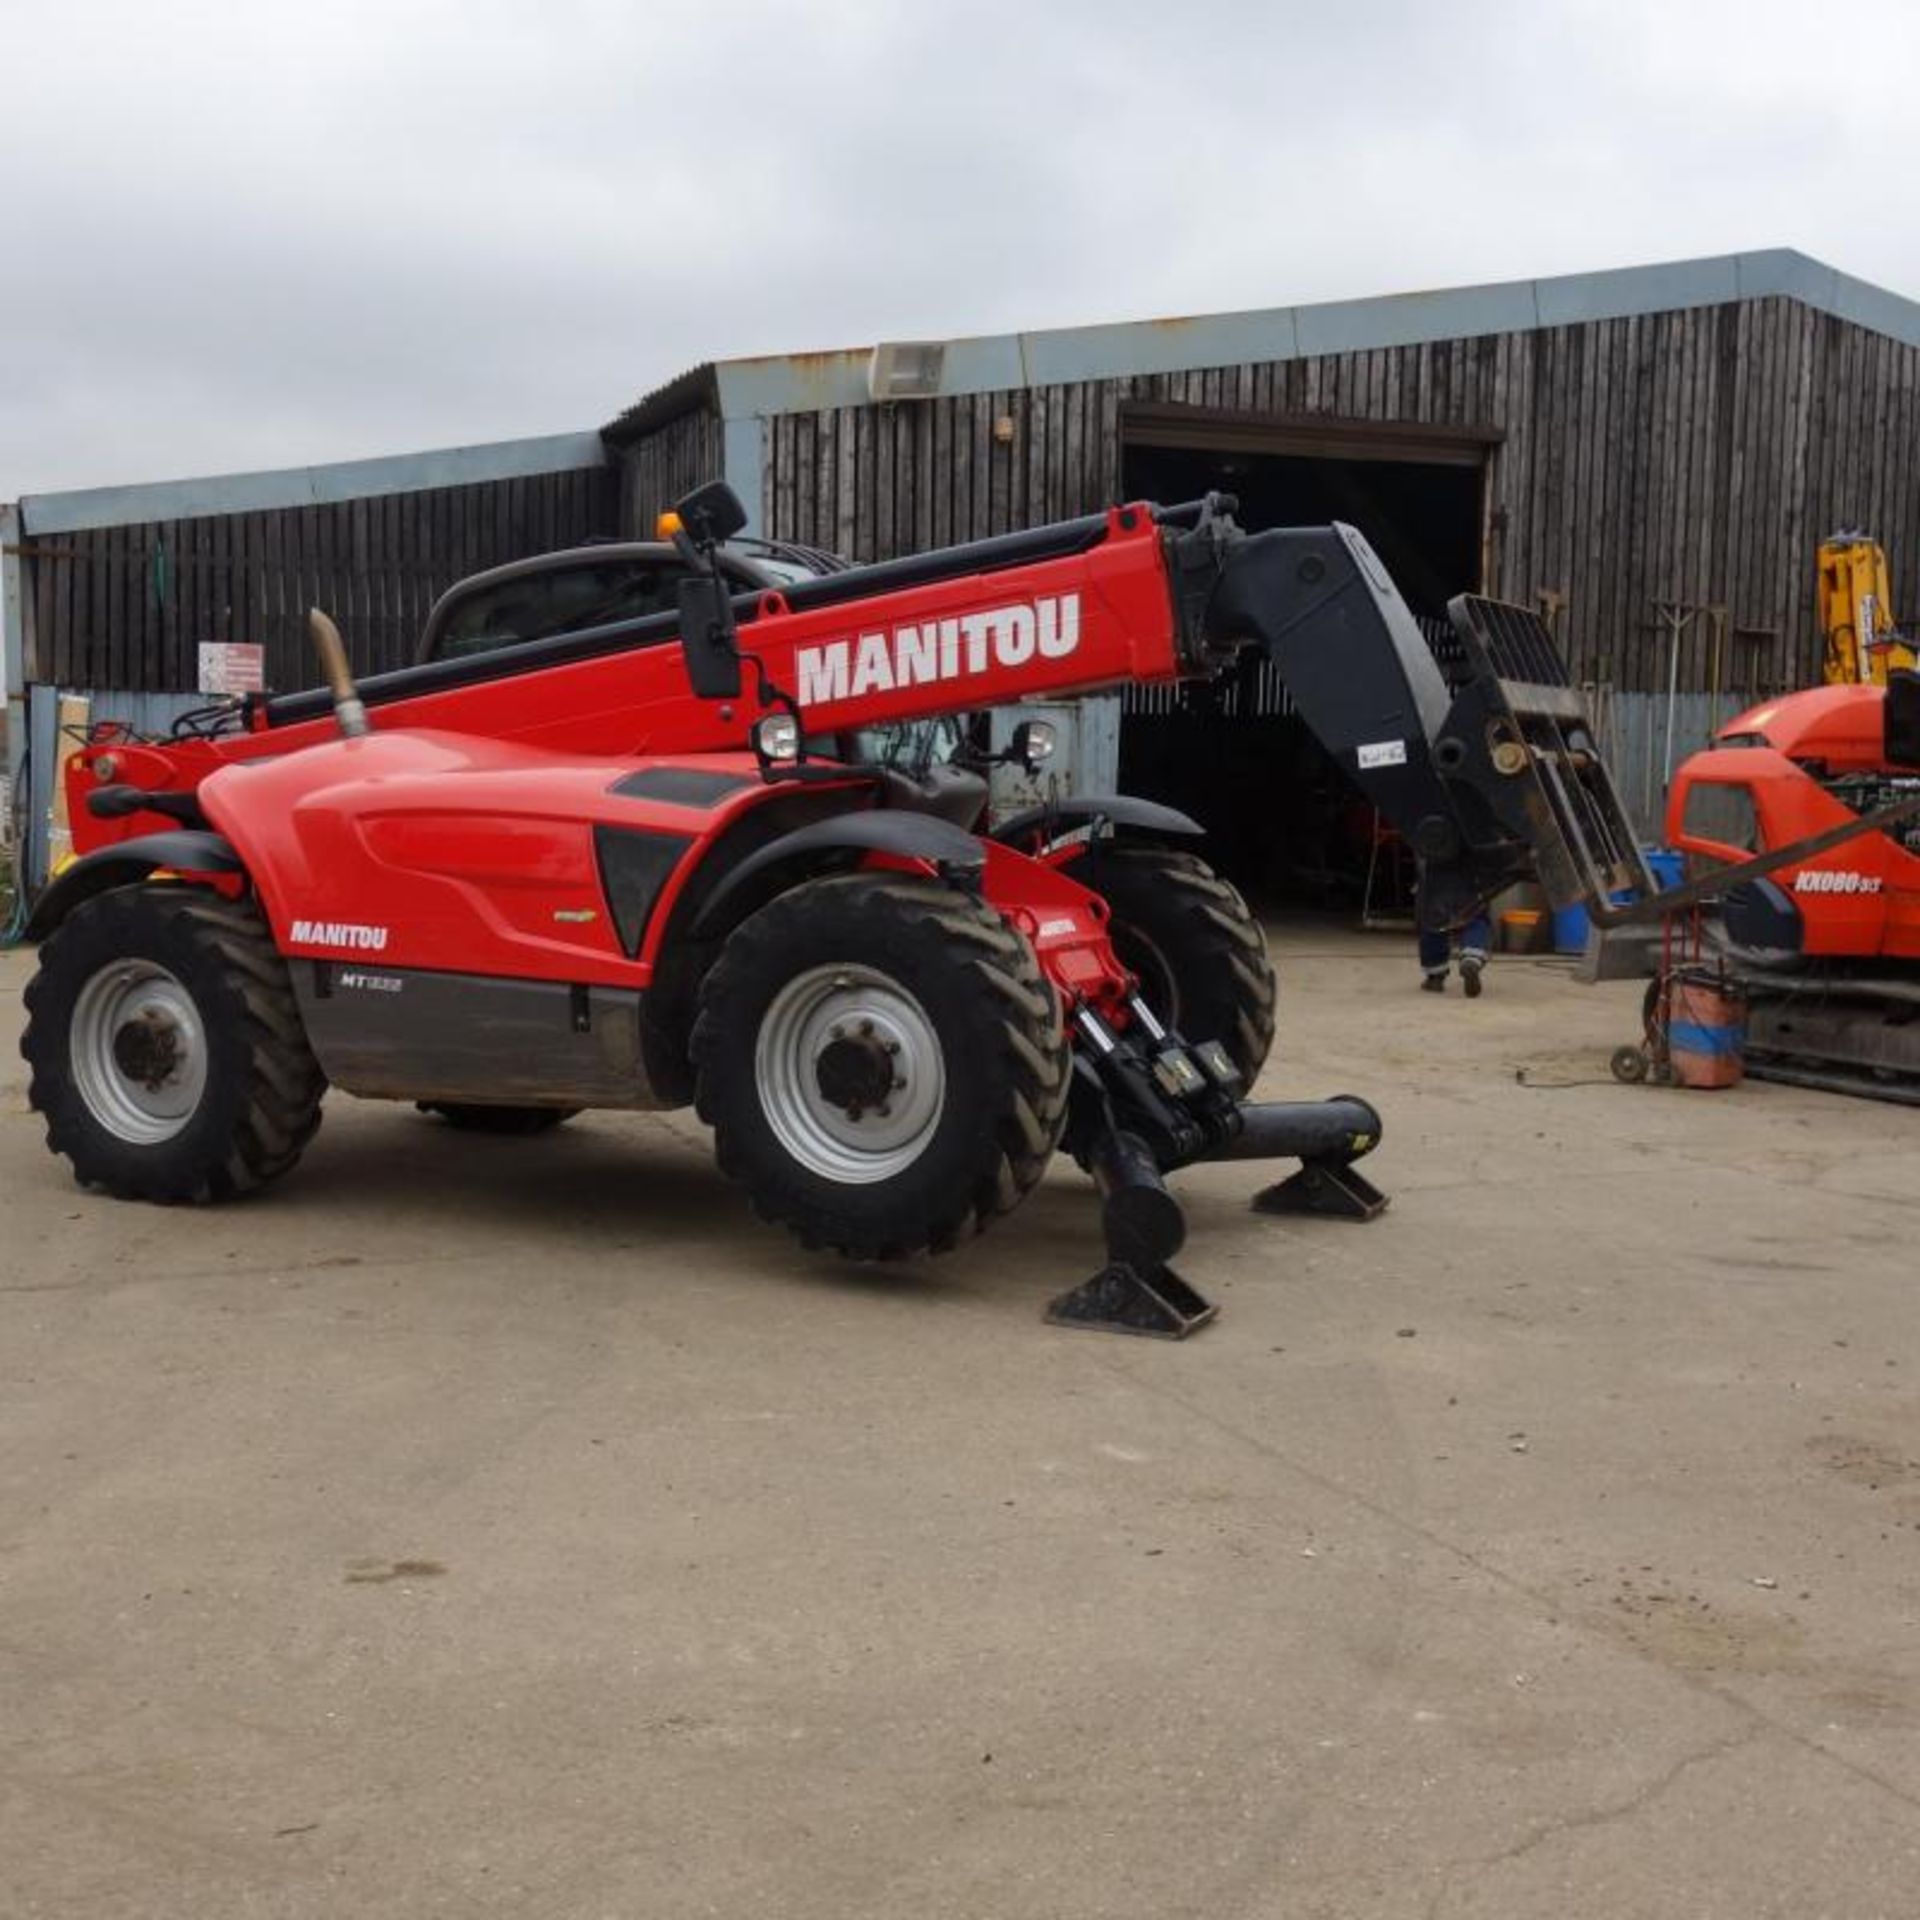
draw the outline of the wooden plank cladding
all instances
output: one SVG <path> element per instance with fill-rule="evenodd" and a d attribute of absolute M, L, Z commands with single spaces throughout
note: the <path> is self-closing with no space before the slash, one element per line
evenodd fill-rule
<path fill-rule="evenodd" d="M 269 687 L 289 690 L 315 679 L 305 631 L 305 611 L 316 604 L 337 619 L 356 671 L 378 671 L 410 661 L 430 604 L 453 582 L 479 569 L 617 532 L 619 475 L 601 466 L 323 504 L 64 532 L 24 541 L 31 606 L 29 678 L 66 687 L 179 693 L 196 686 L 198 643 L 224 641 L 263 643 Z"/>
<path fill-rule="evenodd" d="M 635 443 L 620 464 L 619 524 L 626 538 L 652 539 L 658 514 L 699 486 L 723 474 L 722 426 L 716 414 L 703 409 L 683 414 Z"/>
<path fill-rule="evenodd" d="M 1813 627 L 1812 580 L 1818 541 L 1840 525 L 1867 526 L 1889 547 L 1899 614 L 1920 617 L 1920 462 L 1914 458 L 1920 349 L 1779 294 L 1474 337 L 899 402 L 775 413 L 762 420 L 761 513 L 764 531 L 873 561 L 1098 509 L 1118 497 L 1127 435 L 1175 445 L 1184 416 L 1197 446 L 1257 445 L 1270 427 L 1274 450 L 1488 466 L 1484 590 L 1530 604 L 1543 592 L 1565 597 L 1562 625 L 1577 675 L 1629 689 L 1665 690 L 1668 652 L 1658 604 L 1699 607 L 1681 651 L 1681 690 L 1723 685 L 1762 692 L 1817 679 L 1822 648 Z M 680 485 L 721 470 L 719 422 L 709 406 L 624 450 L 629 497 L 662 504 Z"/>

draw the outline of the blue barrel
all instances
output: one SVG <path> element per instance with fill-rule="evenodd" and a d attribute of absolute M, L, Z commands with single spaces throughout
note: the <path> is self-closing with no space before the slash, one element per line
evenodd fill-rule
<path fill-rule="evenodd" d="M 1591 927 L 1590 917 L 1584 905 L 1556 909 L 1553 914 L 1553 947 L 1557 954 L 1581 955 L 1585 952 Z M 1618 906 L 1633 900 L 1638 896 L 1633 888 L 1614 891 L 1609 897 L 1611 904 Z"/>
<path fill-rule="evenodd" d="M 1681 886 L 1684 878 L 1684 857 L 1678 850 L 1665 847 L 1649 847 L 1642 850 L 1645 861 L 1659 891 L 1665 892 Z"/>
<path fill-rule="evenodd" d="M 1590 928 L 1590 919 L 1584 905 L 1577 905 L 1556 909 L 1553 914 L 1553 946 L 1555 953 L 1565 955 L 1579 955 L 1584 953 Z"/>

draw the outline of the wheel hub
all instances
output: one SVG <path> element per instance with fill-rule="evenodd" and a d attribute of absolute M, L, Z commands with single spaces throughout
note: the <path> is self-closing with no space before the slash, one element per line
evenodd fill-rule
<path fill-rule="evenodd" d="M 762 1111 L 781 1145 L 809 1172 L 838 1183 L 867 1184 L 890 1178 L 916 1161 L 934 1136 L 943 1110 L 946 1078 L 943 1047 L 931 1019 L 916 998 L 883 972 L 855 964 L 812 967 L 786 983 L 769 1004 L 756 1040 L 755 1070 Z"/>
<path fill-rule="evenodd" d="M 857 1121 L 870 1109 L 886 1118 L 890 1094 L 907 1083 L 896 1076 L 895 1063 L 901 1053 L 900 1041 L 879 1037 L 872 1020 L 863 1020 L 854 1034 L 836 1026 L 815 1064 L 816 1085 L 823 1099 Z"/>
<path fill-rule="evenodd" d="M 160 1009 L 148 1007 L 136 1018 L 123 1024 L 112 1038 L 113 1059 L 123 1075 L 151 1091 L 160 1088 L 180 1065 L 180 1030 Z"/>
<path fill-rule="evenodd" d="M 190 990 L 171 972 L 152 960 L 128 958 L 104 965 L 85 982 L 76 998 L 69 1026 L 69 1059 L 74 1086 L 95 1121 L 118 1138 L 133 1145 L 156 1146 L 183 1131 L 198 1109 L 207 1085 L 209 1063 L 203 1022 Z"/>

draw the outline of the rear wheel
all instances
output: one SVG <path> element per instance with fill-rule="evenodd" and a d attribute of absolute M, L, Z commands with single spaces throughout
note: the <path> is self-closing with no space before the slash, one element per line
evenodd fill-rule
<path fill-rule="evenodd" d="M 20 1047 L 31 1068 L 29 1103 L 45 1116 L 49 1147 L 69 1159 L 78 1180 L 122 1197 L 172 1203 L 217 1201 L 257 1186 L 291 1168 L 318 1126 L 326 1082 L 307 1044 L 287 970 L 258 911 L 198 887 L 151 884 L 113 890 L 80 904 L 44 945 L 25 999 L 29 1020 Z"/>
<path fill-rule="evenodd" d="M 504 1136 L 530 1136 L 550 1131 L 576 1115 L 578 1108 L 494 1105 L 437 1102 L 416 1102 L 417 1110 L 438 1117 L 454 1129 Z"/>
<path fill-rule="evenodd" d="M 1261 930 L 1238 891 L 1195 855 L 1152 846 L 1102 844 L 1071 870 L 1074 877 L 1103 895 L 1111 910 L 1109 934 L 1120 962 L 1140 978 L 1142 997 L 1159 1018 L 1189 1042 L 1220 1041 L 1250 1088 L 1265 1062 L 1274 1037 L 1277 985 Z"/>
<path fill-rule="evenodd" d="M 806 1245 L 867 1259 L 946 1250 L 1014 1207 L 1039 1180 L 1064 1124 L 1071 1064 L 1055 1000 L 1028 945 L 984 904 L 934 882 L 854 874 L 809 882 L 778 898 L 735 929 L 705 982 L 692 1042 L 699 1115 L 713 1127 L 722 1170 L 745 1186 L 757 1211 L 790 1227 Z"/>

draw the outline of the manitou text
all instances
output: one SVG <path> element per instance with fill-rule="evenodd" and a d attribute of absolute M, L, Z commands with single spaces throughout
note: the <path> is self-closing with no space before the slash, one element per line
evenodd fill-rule
<path fill-rule="evenodd" d="M 1077 649 L 1080 637 L 1079 594 L 1067 593 L 959 616 L 925 621 L 797 649 L 798 696 L 801 706 L 818 706 L 874 693 L 964 679 L 998 668 L 1016 669 L 1037 659 L 1064 659 Z"/>
<path fill-rule="evenodd" d="M 297 919 L 292 923 L 291 939 L 294 944 L 322 946 L 359 951 L 381 951 L 388 943 L 389 929 L 385 927 L 353 923 L 339 923 Z"/>

